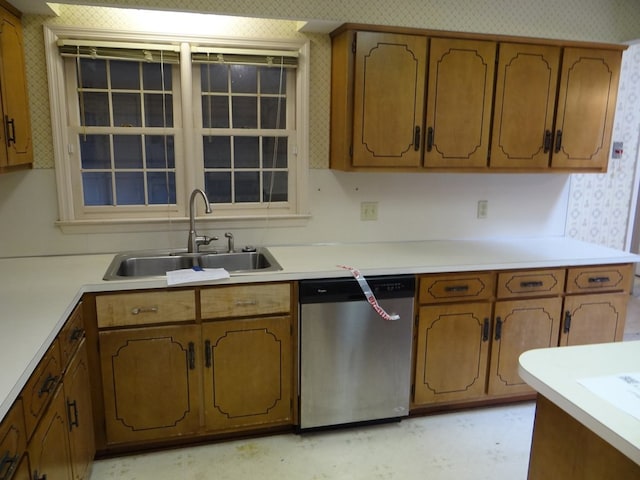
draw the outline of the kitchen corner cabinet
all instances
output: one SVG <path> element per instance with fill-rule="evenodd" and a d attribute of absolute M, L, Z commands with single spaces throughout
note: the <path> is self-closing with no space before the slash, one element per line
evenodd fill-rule
<path fill-rule="evenodd" d="M 293 359 L 292 352 L 291 284 L 287 283 L 211 287 L 185 290 L 106 294 L 96 296 L 97 321 L 104 406 L 105 446 L 142 445 L 151 442 L 169 443 L 188 438 L 292 424 Z M 176 309 L 171 297 L 180 302 L 180 307 Z"/>
<path fill-rule="evenodd" d="M 562 328 L 560 334 L 560 345 L 579 345 L 620 341 L 623 337 L 628 299 L 631 289 L 633 278 L 633 264 L 619 265 L 582 267 L 568 269 L 567 280 L 567 293 L 563 308 L 564 314 Z"/>
<path fill-rule="evenodd" d="M 5 3 L 0 3 L 0 111 L 3 127 L 0 133 L 0 172 L 19 168 L 29 167 L 33 160 L 33 152 L 25 64 L 22 27 L 20 18 L 13 12 L 4 7 Z"/>
<path fill-rule="evenodd" d="M 425 172 L 429 171 L 602 172 L 607 169 L 623 46 L 433 31 L 417 29 L 346 24 L 332 33 L 332 70 L 330 168 L 339 170 Z"/>
<path fill-rule="evenodd" d="M 499 49 L 493 133 L 490 166 L 519 169 L 554 168 L 568 170 L 606 171 L 608 162 L 622 53 L 621 51 L 525 44 L 501 43 Z"/>

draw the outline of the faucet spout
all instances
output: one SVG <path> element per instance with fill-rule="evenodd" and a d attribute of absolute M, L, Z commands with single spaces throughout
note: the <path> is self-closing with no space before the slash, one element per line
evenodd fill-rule
<path fill-rule="evenodd" d="M 208 215 L 212 212 L 211 205 L 205 192 L 201 189 L 194 189 L 190 195 L 189 206 L 189 224 L 188 245 L 187 249 L 189 253 L 197 253 L 199 250 L 199 246 L 203 244 L 208 244 L 215 238 L 210 238 L 206 236 L 199 236 L 196 231 L 195 224 L 195 201 L 197 196 L 200 195 L 205 203 L 205 211 Z"/>

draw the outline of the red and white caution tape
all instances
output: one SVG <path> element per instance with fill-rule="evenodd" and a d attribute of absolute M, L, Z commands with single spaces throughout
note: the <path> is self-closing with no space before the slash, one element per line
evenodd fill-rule
<path fill-rule="evenodd" d="M 351 271 L 352 274 L 357 281 L 368 302 L 377 313 L 385 320 L 395 321 L 400 319 L 399 314 L 389 314 L 380 306 L 364 276 L 360 272 L 360 271 L 352 267 L 343 265 L 336 265 L 339 267 Z"/>

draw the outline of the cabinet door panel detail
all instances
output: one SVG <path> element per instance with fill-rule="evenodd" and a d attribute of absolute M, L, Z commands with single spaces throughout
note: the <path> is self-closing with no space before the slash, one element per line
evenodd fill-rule
<path fill-rule="evenodd" d="M 534 45 L 500 44 L 496 89 L 495 114 L 490 165 L 494 166 L 523 168 L 538 167 L 547 167 L 549 163 L 560 54 L 560 48 Z"/>
<path fill-rule="evenodd" d="M 603 51 L 583 49 L 567 48 L 564 53 L 562 74 L 558 102 L 558 110 L 556 124 L 556 136 L 561 135 L 560 139 L 556 137 L 552 166 L 569 167 L 605 167 L 608 161 L 610 138 L 617 94 L 621 53 L 616 51 Z"/>
<path fill-rule="evenodd" d="M 432 39 L 430 50 L 429 84 L 427 98 L 427 132 L 425 162 L 425 166 L 454 167 L 485 167 L 487 162 L 496 45 L 492 42 L 440 39 Z"/>
<path fill-rule="evenodd" d="M 620 341 L 623 335 L 628 297 L 628 293 L 620 293 L 616 294 L 600 294 L 568 296 L 565 299 L 563 323 L 561 333 L 560 345 L 579 345 Z"/>
<path fill-rule="evenodd" d="M 436 402 L 470 398 L 484 394 L 486 377 L 486 370 L 489 346 L 488 324 L 491 311 L 490 304 L 479 304 L 475 303 L 420 307 L 415 394 L 416 403 Z"/>
<path fill-rule="evenodd" d="M 353 166 L 420 166 L 422 150 L 420 141 L 422 132 L 426 54 L 427 41 L 425 37 L 417 36 L 358 32 L 355 63 L 354 131 L 353 148 Z"/>
<path fill-rule="evenodd" d="M 110 443 L 168 437 L 174 435 L 196 432 L 199 427 L 199 386 L 196 367 L 198 360 L 195 346 L 199 344 L 198 327 L 193 326 L 163 327 L 118 331 L 100 332 L 100 345 L 103 376 L 107 439 Z"/>
<path fill-rule="evenodd" d="M 501 394 L 533 391 L 520 377 L 518 371 L 518 358 L 524 351 L 536 348 L 544 348 L 557 346 L 561 313 L 562 298 L 558 297 L 545 299 L 497 302 L 495 310 L 495 322 L 491 353 L 491 365 L 488 394 Z"/>
<path fill-rule="evenodd" d="M 291 417 L 291 394 L 290 373 L 291 364 L 290 321 L 289 317 L 275 317 L 252 320 L 236 320 L 207 324 L 203 326 L 205 345 L 210 347 L 205 364 L 205 384 L 206 422 L 208 426 L 220 428 L 267 423 L 267 421 L 285 421 Z"/>

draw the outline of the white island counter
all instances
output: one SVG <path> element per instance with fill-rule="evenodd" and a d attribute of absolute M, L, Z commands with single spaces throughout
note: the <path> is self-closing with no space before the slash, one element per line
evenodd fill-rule
<path fill-rule="evenodd" d="M 632 389 L 624 409 L 620 404 L 621 396 L 606 390 L 584 386 L 589 381 L 615 378 L 621 374 L 640 374 L 640 341 L 532 350 L 521 355 L 519 372 L 522 378 L 539 392 L 529 472 L 529 480 L 613 479 L 622 480 L 640 479 L 640 397 L 633 398 L 637 386 Z M 607 399 L 608 394 L 615 398 Z"/>

